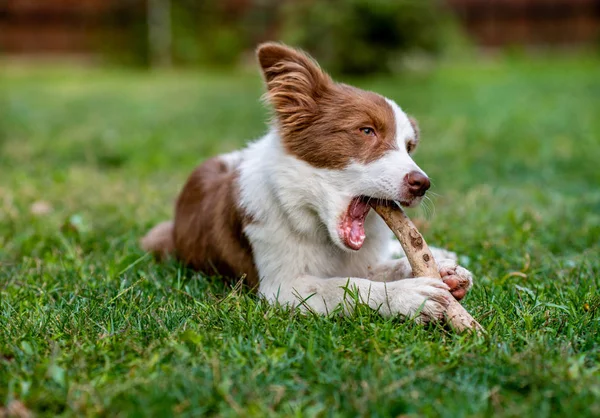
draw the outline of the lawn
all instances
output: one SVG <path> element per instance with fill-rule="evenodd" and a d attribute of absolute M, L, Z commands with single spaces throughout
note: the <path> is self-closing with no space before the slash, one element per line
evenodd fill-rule
<path fill-rule="evenodd" d="M 600 60 L 588 57 L 501 60 L 445 64 L 428 72 L 348 81 L 390 96 L 420 121 L 423 140 L 415 160 L 433 177 L 432 202 L 411 214 L 419 219 L 429 243 L 459 252 L 462 263 L 474 272 L 477 284 L 464 303 L 487 330 L 487 336 L 455 335 L 438 326 L 426 328 L 397 319 L 385 319 L 364 307 L 349 317 L 304 315 L 269 306 L 247 290 L 187 271 L 176 263 L 158 264 L 141 251 L 136 241 L 152 225 L 171 216 L 173 199 L 192 168 L 206 157 L 235 148 L 264 133 L 267 112 L 259 101 L 262 88 L 259 76 L 249 70 L 226 74 L 186 72 L 150 73 L 121 70 L 4 68 L 0 73 L 0 406 L 19 400 L 38 416 L 166 416 L 170 415 L 269 416 L 600 416 Z"/>

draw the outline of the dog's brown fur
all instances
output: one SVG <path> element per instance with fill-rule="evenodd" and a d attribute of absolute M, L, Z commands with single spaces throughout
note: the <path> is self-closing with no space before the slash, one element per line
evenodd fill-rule
<path fill-rule="evenodd" d="M 397 147 L 395 122 L 393 110 L 383 97 L 375 93 L 359 89 L 343 84 L 333 82 L 329 76 L 321 70 L 317 63 L 306 55 L 276 43 L 263 44 L 258 50 L 257 55 L 266 81 L 268 101 L 272 104 L 277 117 L 276 122 L 286 151 L 317 168 L 342 169 L 352 162 L 367 163 L 377 160 L 387 152 Z M 374 135 L 361 134 L 361 129 L 366 127 L 374 129 Z M 417 137 L 410 142 L 410 148 L 416 147 Z"/>
<path fill-rule="evenodd" d="M 251 287 L 258 285 L 258 275 L 253 259 L 251 247 L 243 231 L 244 226 L 251 221 L 238 206 L 237 172 L 217 157 L 204 162 L 192 173 L 180 194 L 176 204 L 174 223 L 168 222 L 159 225 L 151 230 L 142 241 L 142 247 L 160 257 L 174 253 L 177 258 L 194 269 L 209 274 L 217 274 L 226 278 L 239 278 L 245 275 L 245 283 Z"/>

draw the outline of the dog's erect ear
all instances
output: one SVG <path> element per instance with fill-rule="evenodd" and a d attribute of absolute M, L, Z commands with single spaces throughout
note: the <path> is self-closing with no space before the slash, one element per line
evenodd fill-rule
<path fill-rule="evenodd" d="M 322 71 L 316 62 L 306 54 L 302 52 L 278 43 L 263 43 L 257 49 L 257 56 L 266 82 L 267 90 L 266 98 L 272 105 L 284 131 L 301 129 L 305 123 L 309 123 L 317 108 L 317 100 L 325 94 L 331 85 L 332 81 L 328 75 Z"/>
<path fill-rule="evenodd" d="M 331 81 L 328 75 L 324 73 L 316 62 L 307 54 L 302 51 L 292 48 L 280 43 L 268 42 L 260 45 L 257 49 L 257 56 L 264 76 L 267 83 L 267 87 L 270 88 L 269 84 L 276 78 L 286 75 L 291 75 L 296 72 L 296 77 L 301 76 L 314 88 L 323 88 Z"/>

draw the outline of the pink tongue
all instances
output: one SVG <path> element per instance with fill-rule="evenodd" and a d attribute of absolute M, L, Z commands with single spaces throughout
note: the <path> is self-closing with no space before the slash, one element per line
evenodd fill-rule
<path fill-rule="evenodd" d="M 355 250 L 357 250 L 361 248 L 366 238 L 364 224 L 365 219 L 371 207 L 367 203 L 360 199 L 357 199 L 351 203 L 346 220 L 350 225 L 346 225 L 346 242 L 347 246 Z"/>
<path fill-rule="evenodd" d="M 352 219 L 351 227 L 349 237 L 349 241 L 354 249 L 360 249 L 364 243 L 365 237 L 364 223 L 364 219 Z"/>

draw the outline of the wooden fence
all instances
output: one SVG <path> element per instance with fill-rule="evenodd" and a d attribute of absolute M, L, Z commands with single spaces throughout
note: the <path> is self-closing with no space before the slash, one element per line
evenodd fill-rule
<path fill-rule="evenodd" d="M 480 44 L 486 46 L 500 46 L 520 44 L 531 45 L 571 45 L 600 43 L 600 0 L 446 0 L 449 5 L 459 17 L 467 31 Z"/>
<path fill-rule="evenodd" d="M 124 36 L 125 29 L 131 24 L 134 16 L 144 12 L 142 0 L 0 0 L 0 53 L 20 54 L 53 53 L 59 54 L 72 53 L 92 53 L 102 49 L 106 40 Z"/>
<path fill-rule="evenodd" d="M 0 0 L 0 53 L 10 54 L 67 53 L 94 53 L 102 50 L 109 38 L 117 43 L 131 34 L 130 25 L 145 21 L 145 0 Z M 570 45 L 600 43 L 600 0 L 446 0 L 447 5 L 455 12 L 468 32 L 477 43 L 486 46 L 499 46 L 515 44 L 536 45 Z M 248 6 L 248 0 L 224 0 L 233 7 Z"/>

